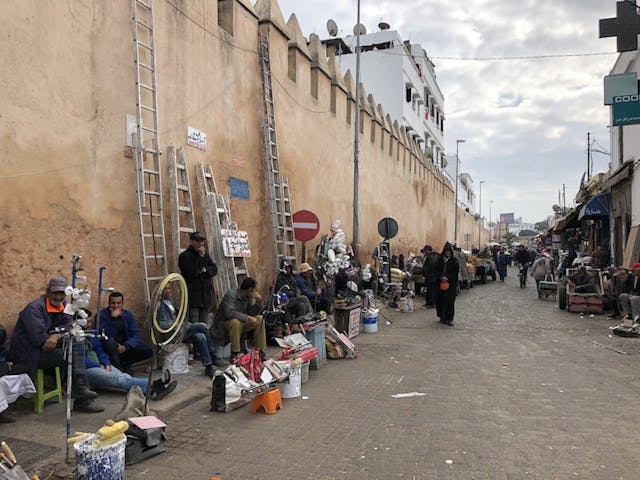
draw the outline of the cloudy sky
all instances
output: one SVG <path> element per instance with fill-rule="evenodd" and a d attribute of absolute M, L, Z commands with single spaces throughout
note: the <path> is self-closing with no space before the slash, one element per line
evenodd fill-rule
<path fill-rule="evenodd" d="M 377 31 L 377 24 L 383 19 L 405 39 L 421 44 L 435 63 L 438 82 L 445 97 L 445 147 L 448 153 L 455 153 L 455 139 L 465 139 L 466 143 L 459 145 L 463 170 L 470 173 L 476 185 L 483 179 L 482 200 L 483 216 L 488 216 L 489 201 L 493 200 L 492 215 L 495 219 L 500 212 L 514 212 L 526 221 L 539 221 L 551 214 L 552 205 L 558 203 L 558 193 L 566 183 L 567 206 L 572 205 L 582 174 L 586 171 L 587 131 L 596 139 L 596 150 L 609 151 L 608 109 L 603 106 L 603 76 L 608 74 L 617 55 L 581 55 L 616 51 L 615 39 L 599 39 L 598 19 L 615 17 L 616 0 L 449 0 L 377 1 L 361 0 L 362 21 L 370 32 Z M 332 17 L 339 26 L 341 36 L 350 35 L 356 20 L 356 0 L 279 0 L 285 20 L 295 12 L 306 36 L 313 32 L 326 39 L 326 21 Z M 594 172 L 608 170 L 609 158 L 606 154 L 594 153 Z M 567 55 L 554 58 L 498 60 L 495 57 L 532 57 L 549 55 Z"/>

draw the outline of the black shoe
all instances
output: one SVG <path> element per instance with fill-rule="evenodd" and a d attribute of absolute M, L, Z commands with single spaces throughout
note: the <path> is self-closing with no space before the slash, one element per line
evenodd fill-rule
<path fill-rule="evenodd" d="M 88 413 L 97 413 L 104 412 L 105 408 L 97 404 L 96 404 L 95 400 L 91 399 L 75 399 L 73 410 L 77 412 Z"/>
<path fill-rule="evenodd" d="M 607 315 L 607 318 L 611 319 L 615 319 L 620 317 L 619 316 L 618 314 L 612 314 L 614 313 Z"/>
<path fill-rule="evenodd" d="M 215 374 L 215 369 L 213 365 L 209 365 L 205 366 L 204 374 L 211 378 L 213 378 Z"/>
<path fill-rule="evenodd" d="M 452 327 L 454 326 L 454 322 L 452 321 L 448 322 L 445 322 L 448 326 Z"/>
<path fill-rule="evenodd" d="M 163 399 L 167 396 L 174 391 L 177 385 L 177 381 L 173 380 L 166 384 L 162 384 L 160 388 L 155 388 L 151 395 L 151 400 L 158 401 Z"/>
<path fill-rule="evenodd" d="M 84 375 L 74 375 L 72 387 L 72 398 L 81 400 L 86 399 L 95 399 L 99 396 L 97 393 L 89 389 L 87 385 L 85 376 Z"/>
<path fill-rule="evenodd" d="M 2 424 L 15 423 L 15 419 L 11 418 L 12 417 L 7 416 L 5 412 L 1 412 L 0 415 L 0 424 Z"/>

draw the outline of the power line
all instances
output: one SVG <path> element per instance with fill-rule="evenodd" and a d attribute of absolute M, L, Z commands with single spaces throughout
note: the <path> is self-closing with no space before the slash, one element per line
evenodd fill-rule
<path fill-rule="evenodd" d="M 486 57 L 440 57 L 436 56 L 432 57 L 420 56 L 422 58 L 430 58 L 436 60 L 447 60 L 470 61 L 486 61 L 509 60 L 520 60 L 558 58 L 583 57 L 594 56 L 615 55 L 619 52 L 593 52 L 591 53 L 558 54 L 537 55 L 521 56 Z"/>

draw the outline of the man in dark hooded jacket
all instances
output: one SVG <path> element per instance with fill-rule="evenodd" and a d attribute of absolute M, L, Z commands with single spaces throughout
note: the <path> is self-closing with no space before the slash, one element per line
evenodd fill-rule
<path fill-rule="evenodd" d="M 438 282 L 436 292 L 436 311 L 440 322 L 448 325 L 453 326 L 455 310 L 455 301 L 457 293 L 459 269 L 459 264 L 453 253 L 453 249 L 451 244 L 447 242 L 444 246 L 442 253 L 438 260 L 436 274 Z"/>

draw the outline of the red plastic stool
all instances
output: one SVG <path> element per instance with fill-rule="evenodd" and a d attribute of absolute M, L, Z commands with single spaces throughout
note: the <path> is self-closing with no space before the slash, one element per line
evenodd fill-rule
<path fill-rule="evenodd" d="M 251 408 L 252 413 L 256 413 L 261 406 L 266 414 L 275 414 L 277 409 L 282 409 L 283 405 L 282 404 L 281 396 L 279 388 L 261 394 L 257 396 L 252 399 Z"/>

